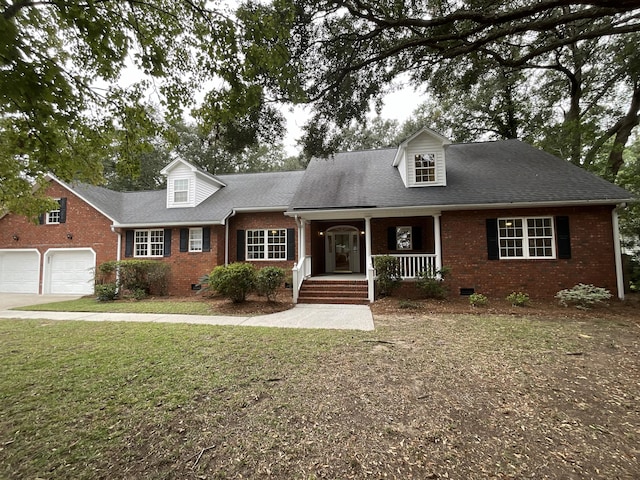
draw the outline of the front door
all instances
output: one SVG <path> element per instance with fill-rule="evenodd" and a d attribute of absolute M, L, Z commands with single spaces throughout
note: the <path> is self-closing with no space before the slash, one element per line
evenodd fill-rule
<path fill-rule="evenodd" d="M 325 248 L 326 268 L 327 273 L 347 273 L 360 272 L 359 232 L 356 228 L 342 227 L 335 227 L 326 232 Z"/>

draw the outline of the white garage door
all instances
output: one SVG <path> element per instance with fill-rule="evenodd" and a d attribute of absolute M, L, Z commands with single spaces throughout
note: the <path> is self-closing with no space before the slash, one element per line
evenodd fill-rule
<path fill-rule="evenodd" d="M 94 294 L 94 279 L 95 255 L 92 250 L 79 249 L 77 250 L 59 250 L 61 251 L 50 250 L 45 254 L 48 284 L 44 292 L 52 294 Z"/>
<path fill-rule="evenodd" d="M 39 274 L 40 256 L 36 250 L 2 250 L 0 253 L 0 293 L 39 293 Z"/>

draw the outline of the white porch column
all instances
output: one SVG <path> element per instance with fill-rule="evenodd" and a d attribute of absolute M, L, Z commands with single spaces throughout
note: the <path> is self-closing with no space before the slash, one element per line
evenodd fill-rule
<path fill-rule="evenodd" d="M 298 230 L 298 262 L 306 256 L 306 241 L 305 224 L 305 220 L 301 218 L 296 218 L 297 222 Z"/>
<path fill-rule="evenodd" d="M 616 284 L 618 292 L 618 298 L 623 300 L 625 295 L 624 290 L 624 283 L 621 250 L 619 230 L 619 222 L 617 208 L 612 209 L 612 223 L 613 237 L 615 261 L 616 277 Z"/>
<path fill-rule="evenodd" d="M 442 256 L 441 233 L 440 223 L 441 213 L 433 214 L 434 222 L 434 239 L 436 260 L 436 269 L 441 271 L 442 267 Z"/>
<path fill-rule="evenodd" d="M 375 272 L 372 261 L 372 244 L 371 221 L 371 217 L 365 217 L 365 264 L 368 287 L 368 298 L 369 302 L 373 302 L 375 298 L 374 276 Z"/>

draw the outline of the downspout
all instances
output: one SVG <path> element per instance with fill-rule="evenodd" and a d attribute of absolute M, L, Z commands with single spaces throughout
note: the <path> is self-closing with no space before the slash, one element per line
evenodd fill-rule
<path fill-rule="evenodd" d="M 117 234 L 117 245 L 116 260 L 118 263 L 121 259 L 121 254 L 122 236 L 121 232 L 116 230 L 115 226 L 111 224 L 111 230 L 112 232 Z M 116 268 L 116 285 L 119 285 L 119 268 Z"/>
<path fill-rule="evenodd" d="M 619 221 L 617 207 L 612 210 L 612 224 L 615 260 L 616 278 L 616 282 L 618 293 L 618 299 L 623 300 L 625 296 L 624 289 L 624 280 L 623 273 L 619 227 Z"/>

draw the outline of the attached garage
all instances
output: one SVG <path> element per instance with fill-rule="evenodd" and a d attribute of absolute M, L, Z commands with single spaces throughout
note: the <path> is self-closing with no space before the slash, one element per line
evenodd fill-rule
<path fill-rule="evenodd" d="M 96 259 L 95 252 L 89 248 L 63 249 L 54 249 L 48 250 L 45 254 L 45 284 L 44 293 L 51 294 L 85 295 L 94 293 L 94 271 Z"/>
<path fill-rule="evenodd" d="M 40 261 L 40 253 L 35 249 L 6 249 L 0 251 L 0 293 L 28 293 L 35 294 L 39 293 Z"/>

